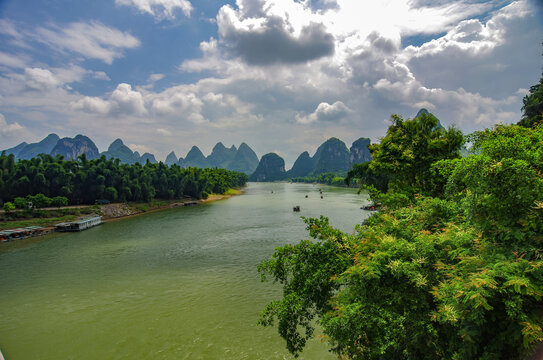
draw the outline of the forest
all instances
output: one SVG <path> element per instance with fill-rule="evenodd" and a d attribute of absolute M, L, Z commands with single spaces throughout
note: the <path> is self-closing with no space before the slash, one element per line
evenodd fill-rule
<path fill-rule="evenodd" d="M 33 159 L 15 161 L 13 155 L 1 154 L 0 159 L 0 203 L 12 202 L 17 198 L 24 198 L 31 196 L 34 200 L 38 194 L 53 199 L 66 198 L 68 204 L 94 204 L 97 200 L 120 201 L 150 201 L 154 199 L 173 199 L 187 196 L 199 199 L 205 198 L 212 193 L 221 194 L 231 188 L 244 186 L 248 179 L 247 174 L 221 169 L 182 168 L 176 165 L 168 166 L 162 163 L 130 164 L 121 164 L 118 159 L 107 159 L 103 156 L 94 160 L 87 160 L 83 154 L 76 160 L 65 161 L 62 156 L 51 157 L 51 155 L 41 154 Z"/>
<path fill-rule="evenodd" d="M 354 167 L 345 180 L 359 179 L 379 210 L 354 229 L 354 234 L 345 233 L 332 227 L 326 217 L 305 219 L 310 239 L 277 248 L 272 256 L 257 266 L 263 281 L 271 280 L 283 285 L 283 297 L 266 305 L 258 323 L 265 326 L 276 326 L 291 353 L 298 357 L 309 338 L 315 337 L 315 323 L 319 326 L 320 337 L 328 342 L 331 351 L 343 358 L 364 359 L 529 359 L 543 341 L 543 77 L 524 99 L 523 115 L 518 124 L 499 125 L 466 136 L 454 128 L 440 129 L 434 119 L 424 116 L 409 120 L 393 114 L 391 125 L 379 144 L 369 145 L 373 161 Z M 459 150 L 466 141 L 471 144 L 470 155 L 462 157 Z"/>

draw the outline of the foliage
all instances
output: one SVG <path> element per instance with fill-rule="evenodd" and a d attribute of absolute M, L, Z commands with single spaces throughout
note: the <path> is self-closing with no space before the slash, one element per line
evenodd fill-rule
<path fill-rule="evenodd" d="M 5 212 L 9 212 L 15 210 L 16 208 L 14 204 L 10 202 L 6 202 L 5 204 L 4 202 L 3 209 Z"/>
<path fill-rule="evenodd" d="M 168 166 L 162 163 L 139 165 L 121 164 L 119 160 L 107 159 L 103 156 L 95 160 L 88 160 L 83 155 L 76 161 L 66 161 L 61 158 L 42 154 L 35 158 L 15 162 L 13 156 L 0 155 L 0 201 L 15 201 L 17 207 L 23 208 L 27 205 L 15 198 L 24 198 L 28 201 L 32 201 L 34 207 L 48 206 L 47 199 L 63 196 L 68 199 L 68 204 L 92 204 L 98 199 L 107 199 L 113 201 L 149 201 L 155 198 L 170 199 L 185 196 L 201 198 L 208 193 L 223 193 L 229 188 L 243 186 L 247 180 L 247 175 L 223 169 L 200 169 L 194 168 L 184 169 L 176 165 Z"/>
<path fill-rule="evenodd" d="M 393 135 L 377 148 L 376 165 L 368 168 L 375 170 L 387 169 L 394 176 L 392 189 L 402 184 L 411 189 L 406 192 L 381 192 L 370 186 L 372 196 L 380 198 L 386 206 L 366 220 L 352 235 L 333 229 L 325 218 L 305 220 L 312 239 L 278 248 L 270 259 L 260 263 L 259 270 L 265 280 L 269 276 L 283 285 L 283 298 L 267 305 L 260 319 L 262 325 L 271 325 L 277 320 L 280 335 L 286 340 L 288 350 L 297 356 L 312 333 L 315 322 L 320 326 L 333 351 L 344 358 L 384 359 L 524 359 L 532 353 L 535 346 L 543 341 L 543 262 L 541 248 L 543 237 L 543 157 L 543 125 L 532 129 L 511 125 L 478 132 L 472 138 L 476 155 L 460 159 L 455 156 L 461 135 L 454 133 L 428 131 L 429 124 L 420 124 L 430 139 L 414 141 L 437 151 L 438 155 L 415 153 L 425 146 L 413 150 L 405 149 L 407 126 L 397 121 L 388 134 Z M 395 174 L 385 161 L 393 161 L 398 170 Z M 426 179 L 413 173 L 416 168 L 425 173 Z M 420 189 L 438 196 L 421 195 Z M 441 191 L 435 191 L 435 183 L 441 184 Z"/>
<path fill-rule="evenodd" d="M 57 196 L 51 199 L 51 206 L 58 207 L 67 206 L 68 204 L 68 200 L 66 197 L 62 196 Z"/>
<path fill-rule="evenodd" d="M 14 203 L 16 207 L 16 208 L 20 209 L 24 209 L 28 207 L 28 202 L 26 198 L 21 197 L 17 197 L 14 199 Z"/>
<path fill-rule="evenodd" d="M 52 199 L 48 197 L 41 193 L 36 194 L 32 196 L 33 195 L 28 195 L 26 198 L 29 204 L 30 203 L 31 203 L 33 208 L 42 208 L 50 206 L 51 204 Z"/>
<path fill-rule="evenodd" d="M 289 179 L 293 182 L 306 183 L 315 183 L 331 185 L 336 186 L 344 186 L 345 184 L 344 179 L 333 172 L 326 172 L 328 173 L 323 173 L 316 176 L 296 177 Z"/>
<path fill-rule="evenodd" d="M 539 124 L 543 123 L 543 77 L 541 77 L 539 83 L 530 87 L 529 93 L 523 99 L 523 108 L 522 106 L 523 115 L 518 125 L 525 127 L 534 127 Z"/>
<path fill-rule="evenodd" d="M 453 127 L 446 130 L 438 125 L 438 120 L 434 116 L 423 113 L 411 120 L 405 120 L 397 115 L 391 115 L 392 125 L 388 128 L 386 136 L 382 138 L 380 144 L 373 144 L 368 146 L 371 152 L 373 159 L 368 167 L 376 174 L 390 177 L 394 192 L 404 189 L 413 189 L 413 192 L 421 192 L 434 194 L 441 191 L 441 179 L 432 176 L 431 169 L 432 164 L 439 160 L 459 158 L 459 149 L 464 142 L 463 134 Z"/>
<path fill-rule="evenodd" d="M 370 166 L 371 162 L 370 161 L 359 164 L 355 164 L 351 170 L 348 173 L 344 180 L 345 184 L 349 185 L 356 180 L 357 180 L 362 184 L 370 186 L 373 186 L 380 191 L 385 191 L 388 189 L 389 177 L 388 175 L 375 173 Z"/>
<path fill-rule="evenodd" d="M 543 125 L 530 129 L 518 126 L 508 126 L 498 125 L 495 129 L 478 132 L 472 136 L 473 148 L 476 154 L 468 157 L 452 161 L 442 161 L 435 165 L 448 178 L 446 189 L 447 197 L 458 201 L 466 216 L 481 230 L 497 241 L 505 241 L 514 242 L 521 241 L 543 231 L 543 213 L 535 208 L 543 193 L 543 148 Z"/>

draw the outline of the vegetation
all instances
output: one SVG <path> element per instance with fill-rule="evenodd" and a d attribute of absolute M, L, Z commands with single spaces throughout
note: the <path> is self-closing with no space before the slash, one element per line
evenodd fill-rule
<path fill-rule="evenodd" d="M 289 179 L 293 182 L 300 183 L 315 183 L 331 185 L 336 186 L 345 186 L 346 184 L 344 178 L 336 175 L 336 173 L 330 172 L 326 172 L 328 173 L 323 173 L 316 176 L 296 177 Z"/>
<path fill-rule="evenodd" d="M 272 257 L 260 264 L 258 268 L 264 280 L 269 278 L 283 284 L 283 298 L 267 305 L 259 321 L 264 326 L 277 325 L 289 351 L 297 356 L 313 333 L 315 321 L 319 324 L 333 351 L 344 358 L 383 359 L 525 359 L 543 339 L 543 263 L 541 249 L 543 232 L 543 124 L 528 128 L 512 125 L 501 125 L 471 135 L 473 155 L 463 158 L 458 155 L 464 138 L 458 130 L 438 128 L 431 117 L 423 115 L 408 121 L 393 115 L 393 123 L 379 145 L 370 145 L 373 161 L 355 167 L 346 179 L 358 178 L 368 184 L 373 201 L 382 204 L 381 210 L 355 229 L 355 234 L 347 234 L 331 227 L 326 218 L 305 219 L 311 240 L 277 248 Z"/>
<path fill-rule="evenodd" d="M 24 207 L 30 200 L 34 207 L 55 206 L 62 206 L 66 204 L 94 204 L 96 200 L 105 199 L 112 201 L 149 201 L 155 198 L 164 199 L 171 199 L 189 196 L 196 198 L 204 198 L 211 193 L 222 194 L 230 188 L 242 186 L 247 182 L 247 175 L 223 169 L 200 169 L 194 168 L 184 169 L 176 165 L 169 167 L 162 163 L 152 164 L 148 162 L 143 166 L 138 163 L 132 165 L 121 164 L 119 160 L 107 159 L 103 156 L 95 160 L 89 160 L 83 155 L 76 161 L 66 161 L 60 156 L 54 157 L 44 154 L 32 159 L 15 162 L 13 154 L 6 157 L 3 153 L 0 157 L 0 202 L 15 202 L 16 207 Z"/>
<path fill-rule="evenodd" d="M 539 124 L 543 123 L 543 75 L 538 84 L 534 85 L 530 88 L 529 93 L 524 97 L 522 111 L 523 109 L 523 116 L 518 125 L 526 127 L 534 127 Z"/>

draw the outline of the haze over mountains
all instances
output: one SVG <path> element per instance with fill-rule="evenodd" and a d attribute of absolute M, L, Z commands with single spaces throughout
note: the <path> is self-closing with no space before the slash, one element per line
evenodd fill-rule
<path fill-rule="evenodd" d="M 362 137 L 352 143 L 351 147 L 347 148 L 346 144 L 338 138 L 332 137 L 319 146 L 312 157 L 307 151 L 302 152 L 298 157 L 290 170 L 286 171 L 284 159 L 277 154 L 271 153 L 266 154 L 259 160 L 255 152 L 244 142 L 237 148 L 233 145 L 228 148 L 220 141 L 213 148 L 211 154 L 206 157 L 197 146 L 193 146 L 187 154 L 185 158 L 177 157 L 174 151 L 170 152 L 163 163 L 170 165 L 176 164 L 181 167 L 218 168 L 242 172 L 250 176 L 250 181 L 272 181 L 298 177 L 314 177 L 320 174 L 330 172 L 338 174 L 344 174 L 356 164 L 372 160 L 368 147 L 371 139 Z M 136 151 L 132 151 L 120 138 L 112 142 L 107 151 L 100 153 L 92 140 L 86 136 L 78 135 L 73 138 L 66 137 L 61 139 L 55 134 L 50 134 L 38 143 L 29 144 L 24 142 L 12 148 L 4 150 L 6 154 L 14 154 L 16 159 L 29 159 L 35 157 L 39 154 L 61 155 L 68 160 L 76 159 L 83 153 L 88 160 L 95 159 L 103 155 L 110 159 L 118 159 L 123 163 L 132 164 L 137 163 L 144 164 L 148 161 L 152 163 L 157 163 L 155 156 L 149 153 L 140 154 Z M 423 115 L 434 117 L 436 116 L 424 109 L 420 109 L 415 117 Z M 436 117 L 438 128 L 443 128 L 440 122 Z"/>
<path fill-rule="evenodd" d="M 336 138 L 330 138 L 319 147 L 312 158 L 306 150 L 300 155 L 290 170 L 286 172 L 284 160 L 278 155 L 274 153 L 267 154 L 259 160 L 255 152 L 245 143 L 240 144 L 239 148 L 233 145 L 228 149 L 220 142 L 215 145 L 210 155 L 206 157 L 197 146 L 193 146 L 184 158 L 176 156 L 175 152 L 169 153 L 164 164 L 171 165 L 176 164 L 182 167 L 212 168 L 216 167 L 246 173 L 257 181 L 270 181 L 283 179 L 287 177 L 300 177 L 317 175 L 326 172 L 346 173 L 355 163 L 367 161 L 371 158 L 367 146 L 371 141 L 366 138 L 361 138 L 354 142 L 349 150 L 344 142 Z M 119 159 L 122 163 L 131 164 L 139 163 L 144 164 L 148 161 L 152 163 L 158 163 L 153 154 L 147 153 L 141 155 L 125 145 L 121 139 L 117 139 L 110 145 L 106 151 L 100 153 L 94 142 L 89 138 L 83 135 L 78 135 L 73 138 L 66 137 L 61 139 L 55 134 L 50 134 L 38 143 L 29 143 L 24 142 L 12 148 L 3 150 L 7 154 L 13 154 L 16 159 L 30 159 L 40 154 L 59 155 L 70 161 L 83 154 L 90 160 L 95 159 L 103 155 L 110 159 Z"/>
<path fill-rule="evenodd" d="M 317 176 L 322 173 L 333 172 L 337 174 L 344 174 L 351 169 L 353 165 L 371 160 L 371 155 L 367 147 L 370 143 L 370 139 L 366 138 L 360 138 L 353 143 L 349 150 L 344 142 L 337 138 L 332 137 L 319 146 L 312 158 L 306 150 L 299 156 L 290 170 L 286 171 L 284 159 L 274 153 L 265 154 L 261 159 L 259 165 L 250 177 L 250 181 L 272 181 L 298 177 Z"/>
<path fill-rule="evenodd" d="M 108 147 L 107 151 L 100 153 L 94 142 L 89 138 L 83 135 L 78 135 L 73 138 L 61 138 L 55 134 L 50 134 L 40 142 L 28 144 L 24 142 L 12 148 L 1 150 L 8 154 L 13 154 L 16 159 L 30 159 L 40 154 L 61 155 L 67 160 L 72 160 L 83 154 L 90 160 L 95 159 L 103 155 L 110 159 L 119 159 L 122 163 L 131 164 L 139 163 L 144 164 L 148 161 L 152 163 L 158 162 L 153 154 L 147 153 L 142 155 L 126 146 L 121 139 L 117 139 Z M 197 146 L 193 146 L 185 158 L 178 158 L 173 150 L 167 157 L 165 163 L 169 165 L 177 164 L 182 167 L 189 167 L 212 168 L 217 167 L 251 174 L 257 167 L 259 160 L 256 154 L 245 142 L 237 148 L 233 145 L 228 149 L 220 142 L 215 145 L 211 154 L 206 158 Z"/>

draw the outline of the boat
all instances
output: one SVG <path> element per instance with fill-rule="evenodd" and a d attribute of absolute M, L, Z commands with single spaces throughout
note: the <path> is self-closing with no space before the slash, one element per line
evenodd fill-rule
<path fill-rule="evenodd" d="M 293 209 L 294 212 L 300 212 L 300 206 L 298 205 L 299 206 L 294 206 Z"/>
<path fill-rule="evenodd" d="M 28 226 L 28 227 L 12 229 L 0 231 L 0 242 L 5 242 L 15 240 L 22 239 L 47 233 L 49 229 L 43 227 L 37 226 Z"/>
<path fill-rule="evenodd" d="M 63 232 L 73 232 L 82 231 L 95 226 L 99 225 L 103 223 L 101 216 L 97 215 L 92 215 L 80 218 L 77 220 L 70 222 L 65 222 L 56 224 L 55 227 L 56 231 Z"/>

